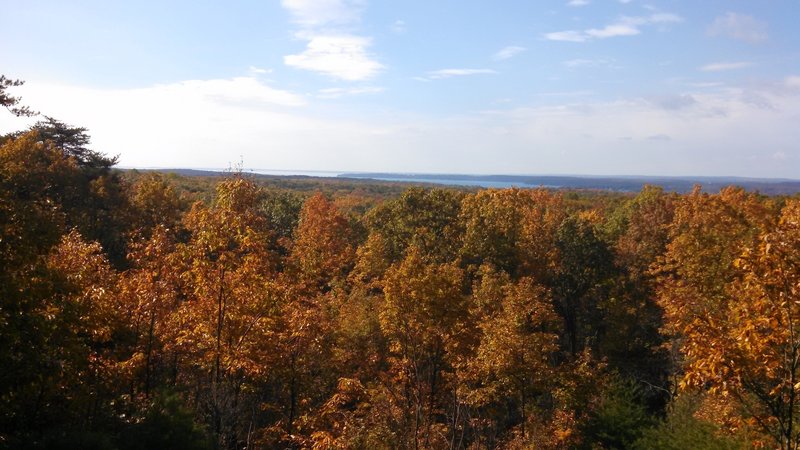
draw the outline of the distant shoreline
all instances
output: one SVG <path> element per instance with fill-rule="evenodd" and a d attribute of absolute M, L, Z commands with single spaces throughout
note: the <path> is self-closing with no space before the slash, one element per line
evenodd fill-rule
<path fill-rule="evenodd" d="M 244 171 L 260 176 L 298 178 L 328 178 L 383 182 L 402 182 L 400 183 L 487 188 L 535 188 L 597 190 L 624 192 L 638 192 L 646 185 L 661 186 L 665 191 L 683 193 L 689 192 L 698 184 L 705 192 L 716 192 L 727 186 L 735 185 L 750 191 L 756 191 L 768 195 L 788 195 L 800 193 L 800 180 L 715 176 L 600 176 L 568 175 L 479 175 L 457 174 L 429 174 L 374 172 L 367 173 L 328 171 L 287 171 L 254 169 Z M 222 176 L 230 171 L 207 169 L 154 168 L 140 169 L 125 168 L 121 170 L 134 170 L 168 172 L 188 176 Z"/>

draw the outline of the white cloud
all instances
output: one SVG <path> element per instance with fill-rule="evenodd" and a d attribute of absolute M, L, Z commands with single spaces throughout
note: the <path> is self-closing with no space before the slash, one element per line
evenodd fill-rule
<path fill-rule="evenodd" d="M 785 78 L 784 83 L 788 88 L 793 89 L 800 89 L 800 76 L 790 76 Z"/>
<path fill-rule="evenodd" d="M 261 106 L 268 105 L 291 106 L 295 107 L 305 105 L 306 101 L 302 96 L 286 91 L 272 88 L 252 77 L 238 77 L 230 79 L 191 80 L 170 84 L 154 86 L 153 90 L 161 91 L 166 94 L 179 93 L 213 103 L 244 106 Z"/>
<path fill-rule="evenodd" d="M 591 2 L 588 0 L 570 0 L 567 4 L 568 6 L 575 7 L 579 7 L 588 5 Z"/>
<path fill-rule="evenodd" d="M 499 51 L 493 55 L 493 60 L 504 60 L 509 59 L 525 51 L 526 49 L 525 47 L 517 46 L 507 46 Z"/>
<path fill-rule="evenodd" d="M 705 72 L 715 72 L 720 71 L 735 70 L 744 68 L 752 66 L 752 62 L 741 61 L 743 62 L 721 62 L 706 64 L 698 69 Z"/>
<path fill-rule="evenodd" d="M 366 86 L 361 87 L 340 88 L 330 88 L 320 89 L 317 94 L 317 98 L 334 99 L 350 95 L 373 94 L 384 92 L 386 90 L 382 87 Z"/>
<path fill-rule="evenodd" d="M 372 78 L 385 67 L 367 51 L 372 42 L 371 38 L 355 34 L 350 31 L 349 26 L 359 21 L 366 2 L 359 0 L 282 0 L 283 7 L 291 14 L 293 21 L 303 29 L 294 35 L 299 39 L 307 41 L 306 49 L 301 53 L 284 56 L 284 64 L 293 68 L 318 72 L 334 78 L 349 81 L 359 81 Z"/>
<path fill-rule="evenodd" d="M 750 43 L 758 43 L 768 40 L 767 24 L 751 16 L 730 12 L 724 15 L 716 18 L 712 24 L 708 28 L 707 33 L 712 36 L 722 36 Z"/>
<path fill-rule="evenodd" d="M 438 70 L 427 72 L 427 77 L 424 78 L 425 81 L 432 80 L 463 76 L 491 74 L 497 74 L 496 70 L 488 69 L 442 69 Z"/>
<path fill-rule="evenodd" d="M 364 1 L 350 0 L 282 0 L 280 4 L 291 14 L 293 22 L 305 27 L 319 27 L 323 26 L 348 24 L 359 21 L 364 4 Z"/>
<path fill-rule="evenodd" d="M 406 32 L 407 30 L 407 25 L 405 21 L 403 20 L 397 20 L 392 24 L 391 29 L 391 31 L 397 34 L 401 34 Z"/>
<path fill-rule="evenodd" d="M 352 35 L 322 35 L 310 37 L 305 51 L 299 54 L 284 56 L 284 63 L 288 66 L 300 69 L 319 72 L 340 79 L 350 81 L 358 81 L 372 78 L 384 68 L 382 64 L 374 60 L 367 50 L 371 43 L 371 39 L 364 37 Z"/>
<path fill-rule="evenodd" d="M 641 32 L 636 26 L 628 24 L 621 23 L 617 24 L 608 25 L 600 29 L 589 29 L 584 32 L 588 37 L 601 39 L 605 38 L 621 36 L 631 36 L 640 34 Z"/>
<path fill-rule="evenodd" d="M 578 42 L 585 42 L 588 38 L 586 34 L 580 31 L 572 30 L 566 30 L 568 31 L 551 32 L 544 35 L 545 39 L 555 41 Z"/>
<path fill-rule="evenodd" d="M 645 26 L 662 25 L 682 22 L 683 18 L 675 14 L 667 13 L 655 13 L 648 16 L 639 16 L 635 17 L 627 16 L 623 16 L 616 21 L 601 28 L 591 28 L 583 30 L 569 30 L 547 33 L 544 36 L 545 39 L 555 41 L 580 42 L 584 42 L 597 39 L 603 39 L 622 36 L 632 36 L 641 34 L 641 28 Z"/>

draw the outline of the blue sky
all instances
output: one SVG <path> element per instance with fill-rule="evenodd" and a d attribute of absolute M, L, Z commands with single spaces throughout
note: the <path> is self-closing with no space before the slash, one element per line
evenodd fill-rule
<path fill-rule="evenodd" d="M 723 175 L 800 178 L 800 31 L 796 25 L 800 10 L 797 1 L 642 1 L 638 0 L 452 1 L 289 0 L 224 2 L 200 1 L 0 1 L 0 73 L 27 81 L 14 91 L 33 108 L 72 124 L 89 127 L 96 149 L 119 155 L 122 167 L 225 167 L 242 159 L 245 168 L 295 170 L 555 174 Z M 27 121 L 0 115 L 0 132 L 23 128 Z"/>

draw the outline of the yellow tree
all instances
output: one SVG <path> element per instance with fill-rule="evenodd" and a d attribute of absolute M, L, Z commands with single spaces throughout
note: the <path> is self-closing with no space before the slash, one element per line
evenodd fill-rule
<path fill-rule="evenodd" d="M 527 277 L 512 283 L 505 274 L 498 274 L 486 267 L 482 267 L 483 276 L 480 285 L 475 288 L 475 304 L 485 313 L 479 313 L 477 320 L 481 335 L 475 355 L 468 362 L 475 387 L 471 390 L 470 401 L 480 406 L 507 399 L 518 405 L 522 438 L 525 439 L 528 408 L 541 396 L 550 392 L 555 385 L 553 359 L 559 348 L 557 331 L 559 320 L 553 309 L 547 290 Z"/>
<path fill-rule="evenodd" d="M 556 243 L 558 229 L 567 216 L 561 195 L 552 193 L 544 189 L 524 190 L 514 188 L 499 190 L 493 189 L 481 191 L 474 195 L 466 197 L 462 203 L 460 218 L 465 229 L 461 254 L 465 263 L 477 266 L 486 262 L 508 273 L 513 277 L 532 276 L 540 283 L 548 283 L 552 277 L 557 263 L 558 251 Z"/>
<path fill-rule="evenodd" d="M 698 387 L 711 386 L 712 391 L 731 397 L 740 410 L 739 414 L 752 426 L 774 439 L 774 443 L 787 450 L 800 448 L 800 251 L 800 202 L 795 200 L 788 203 L 783 210 L 778 226 L 774 231 L 765 233 L 753 247 L 747 248 L 736 262 L 738 277 L 726 287 L 727 315 L 723 324 L 709 323 L 718 330 L 712 334 L 704 327 L 688 327 L 685 350 L 688 360 L 684 382 L 688 386 Z M 714 320 L 710 318 L 694 317 L 695 321 Z M 707 334 L 704 338 L 695 334 L 701 331 Z"/>
<path fill-rule="evenodd" d="M 740 382 L 732 370 L 736 367 L 743 368 L 744 359 L 734 364 L 737 352 L 730 352 L 739 345 L 741 308 L 748 308 L 753 300 L 734 292 L 742 272 L 734 264 L 746 248 L 757 248 L 759 236 L 769 233 L 774 217 L 769 203 L 740 189 L 727 188 L 714 195 L 704 194 L 698 189 L 678 201 L 665 254 L 654 266 L 653 271 L 657 276 L 657 296 L 659 305 L 664 309 L 665 323 L 664 331 L 671 337 L 682 358 L 684 387 L 704 387 L 706 382 L 717 381 L 718 385 L 711 393 L 719 392 Z M 752 362 L 759 360 L 754 353 L 743 353 L 755 358 Z M 739 407 L 746 404 L 738 401 Z"/>
<path fill-rule="evenodd" d="M 496 189 L 483 190 L 474 195 L 466 197 L 462 203 L 460 218 L 464 224 L 465 230 L 461 255 L 465 263 L 477 267 L 484 263 L 488 263 L 514 276 L 518 273 L 522 259 L 523 227 L 526 212 L 534 205 L 528 192 L 515 188 L 502 190 Z"/>
<path fill-rule="evenodd" d="M 165 180 L 163 176 L 156 173 L 146 175 L 132 186 L 131 202 L 135 212 L 134 220 L 140 234 L 148 236 L 157 225 L 162 225 L 168 228 L 173 228 L 179 221 L 183 205 L 173 186 Z"/>
<path fill-rule="evenodd" d="M 545 189 L 528 190 L 531 201 L 529 207 L 524 210 L 522 220 L 522 230 L 519 245 L 521 253 L 521 271 L 524 275 L 533 277 L 537 282 L 546 284 L 551 281 L 558 263 L 559 252 L 557 246 L 558 229 L 567 217 L 567 211 L 561 194 L 551 192 Z"/>
<path fill-rule="evenodd" d="M 268 249 L 269 235 L 264 218 L 258 212 L 260 189 L 253 182 L 240 176 L 234 176 L 218 184 L 216 202 L 209 208 L 197 203 L 186 216 L 185 223 L 191 234 L 189 242 L 180 249 L 186 270 L 181 277 L 191 290 L 175 315 L 171 325 L 180 331 L 175 345 L 182 356 L 186 384 L 199 386 L 210 415 L 213 429 L 222 447 L 234 447 L 242 432 L 239 427 L 241 393 L 248 382 L 264 373 L 270 367 L 265 363 L 273 353 L 269 337 L 270 323 L 279 306 L 280 290 L 275 282 L 274 259 Z"/>
<path fill-rule="evenodd" d="M 119 362 L 129 349 L 123 337 L 127 328 L 124 318 L 124 309 L 117 294 L 117 275 L 110 265 L 99 243 L 88 243 L 74 230 L 65 235 L 49 256 L 47 263 L 53 278 L 58 283 L 53 296 L 38 314 L 46 316 L 49 323 L 51 347 L 46 350 L 59 368 L 54 377 L 41 387 L 40 396 L 45 397 L 52 395 L 46 402 L 59 403 L 66 400 L 69 407 L 68 411 L 42 411 L 48 414 L 59 412 L 78 421 L 89 424 L 101 417 L 107 417 L 114 413 L 113 404 L 121 392 L 118 381 L 122 375 Z"/>
<path fill-rule="evenodd" d="M 413 437 L 409 436 L 408 445 L 417 448 L 421 445 L 427 448 L 447 433 L 443 431 L 444 424 L 438 421 L 443 393 L 452 391 L 453 386 L 448 386 L 446 375 L 452 372 L 452 364 L 458 355 L 467 351 L 464 340 L 468 325 L 467 297 L 462 293 L 463 271 L 453 264 L 439 264 L 426 261 L 415 247 L 411 247 L 403 261 L 392 266 L 386 274 L 384 283 L 385 303 L 380 315 L 381 327 L 389 340 L 391 364 L 395 382 L 405 388 L 407 409 L 412 414 L 407 426 Z"/>

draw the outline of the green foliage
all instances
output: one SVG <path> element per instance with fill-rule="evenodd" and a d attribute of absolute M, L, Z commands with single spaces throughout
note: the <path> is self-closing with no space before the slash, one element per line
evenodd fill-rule
<path fill-rule="evenodd" d="M 461 232 L 457 218 L 461 207 L 462 194 L 453 190 L 412 188 L 405 191 L 399 198 L 380 205 L 371 211 L 366 218 L 367 227 L 371 232 L 381 236 L 388 251 L 388 256 L 391 262 L 400 260 L 410 246 L 415 247 L 425 255 L 431 257 L 440 262 L 452 261 L 458 249 Z"/>
<path fill-rule="evenodd" d="M 204 428 L 195 422 L 195 416 L 193 411 L 185 406 L 180 396 L 173 393 L 161 393 L 154 400 L 151 405 L 146 411 L 143 418 L 123 431 L 119 440 L 119 450 L 139 450 L 160 449 L 183 450 L 209 450 L 213 448 L 209 434 Z"/>
<path fill-rule="evenodd" d="M 117 157 L 109 157 L 102 153 L 88 148 L 91 139 L 85 127 L 73 127 L 46 115 L 44 120 L 39 121 L 30 128 L 30 132 L 35 133 L 41 142 L 49 142 L 62 151 L 65 157 L 74 158 L 80 168 L 87 170 L 93 170 L 106 171 L 117 163 Z"/>
<path fill-rule="evenodd" d="M 264 197 L 261 204 L 262 209 L 270 228 L 278 239 L 290 239 L 300 219 L 300 214 L 303 204 L 303 198 L 295 192 L 272 189 L 267 189 L 264 193 Z"/>
<path fill-rule="evenodd" d="M 587 344 L 595 346 L 604 336 L 603 313 L 601 309 L 602 303 L 607 296 L 610 283 L 615 272 L 612 255 L 606 244 L 597 236 L 594 226 L 584 219 L 573 216 L 564 221 L 557 231 L 555 243 L 559 255 L 552 286 L 553 296 L 557 311 L 563 318 L 565 325 L 565 347 L 574 355 L 578 354 Z"/>
<path fill-rule="evenodd" d="M 652 427 L 643 431 L 641 437 L 637 440 L 632 448 L 639 450 L 734 450 L 751 448 L 742 437 L 725 435 L 717 425 L 693 417 L 698 405 L 698 397 L 689 394 L 678 397 L 670 407 L 667 417 Z"/>
<path fill-rule="evenodd" d="M 647 411 L 645 406 L 642 402 L 641 390 L 635 382 L 618 376 L 611 376 L 584 428 L 583 432 L 587 443 L 592 443 L 591 448 L 618 449 L 631 449 L 647 428 L 652 424 L 654 419 Z"/>

